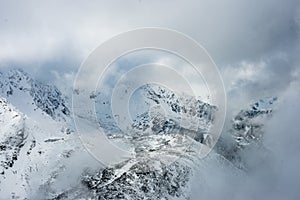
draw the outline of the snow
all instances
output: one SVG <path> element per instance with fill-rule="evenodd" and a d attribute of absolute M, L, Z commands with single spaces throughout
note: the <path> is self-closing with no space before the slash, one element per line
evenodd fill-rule
<path fill-rule="evenodd" d="M 260 100 L 238 113 L 232 121 L 232 127 L 229 131 L 235 140 L 233 151 L 213 151 L 206 157 L 201 159 L 199 155 L 200 151 L 209 149 L 211 137 L 207 132 L 213 123 L 215 107 L 196 98 L 177 95 L 160 87 L 154 87 L 147 85 L 143 90 L 146 104 L 150 105 L 149 110 L 144 111 L 137 116 L 128 134 L 123 135 L 115 129 L 112 116 L 98 119 L 106 123 L 102 128 L 109 130 L 110 135 L 97 135 L 96 129 L 98 125 L 90 110 L 86 112 L 83 101 L 79 106 L 79 115 L 74 116 L 82 119 L 80 126 L 85 134 L 80 137 L 74 133 L 75 128 L 70 115 L 68 106 L 62 94 L 53 86 L 48 86 L 32 79 L 25 73 L 19 70 L 13 70 L 7 74 L 0 74 L 0 199 L 110 199 L 200 199 L 218 198 L 220 194 L 213 193 L 215 188 L 222 193 L 224 199 L 233 199 L 236 187 L 247 178 L 247 174 L 231 157 L 237 156 L 238 152 L 249 145 L 260 142 L 263 134 L 263 119 L 271 116 L 276 98 Z M 93 157 L 93 152 L 97 152 L 99 157 L 110 162 L 109 166 L 104 165 Z M 119 151 L 113 152 L 114 148 L 107 145 L 107 141 L 114 145 Z M 92 152 L 88 151 L 82 144 L 82 139 L 89 148 Z M 198 128 L 191 126 L 196 119 Z M 128 154 L 120 154 L 121 151 Z"/>
<path fill-rule="evenodd" d="M 76 135 L 70 134 L 71 122 L 67 115 L 61 111 L 64 103 L 55 87 L 49 87 L 35 81 L 25 73 L 19 70 L 13 70 L 6 74 L 1 74 L 0 85 L 0 123 L 0 142 L 1 146 L 0 157 L 1 162 L 0 171 L 0 199 L 22 199 L 32 197 L 43 191 L 44 185 L 48 186 L 54 184 L 61 174 L 68 175 L 71 168 L 67 160 L 74 163 L 73 157 L 80 155 L 87 157 L 88 153 L 83 148 L 80 141 Z M 88 163 L 80 163 L 81 161 L 77 156 L 78 174 L 78 178 L 85 167 L 92 163 L 97 163 L 91 158 Z M 47 113 L 43 106 L 36 105 L 38 101 L 47 103 L 48 108 L 57 109 L 57 111 L 51 113 Z M 61 100 L 58 107 L 50 107 L 55 105 L 48 98 L 52 96 L 57 96 L 57 100 Z M 46 87 L 47 95 L 43 93 Z M 48 95 L 51 90 L 54 95 Z M 65 185 L 62 189 L 70 185 Z M 32 89 L 34 87 L 41 89 Z"/>

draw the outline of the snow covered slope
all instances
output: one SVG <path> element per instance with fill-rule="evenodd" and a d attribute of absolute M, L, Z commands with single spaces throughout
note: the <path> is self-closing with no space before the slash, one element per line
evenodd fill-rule
<path fill-rule="evenodd" d="M 39 200 L 44 198 L 36 193 L 46 190 L 45 185 L 49 188 L 55 183 L 60 174 L 66 176 L 70 160 L 77 154 L 88 156 L 82 147 L 81 143 L 77 136 L 72 134 L 73 130 L 69 110 L 61 93 L 53 86 L 49 86 L 36 81 L 20 70 L 12 70 L 5 74 L 0 74 L 0 176 L 0 199 L 30 199 L 37 195 Z M 80 158 L 74 161 L 80 170 Z M 78 175 L 82 173 L 81 169 Z M 61 186 L 60 189 L 65 188 Z"/>
<path fill-rule="evenodd" d="M 35 118 L 34 116 L 36 112 L 32 112 L 37 110 L 39 114 L 48 115 L 52 118 L 55 119 L 63 120 L 70 115 L 70 112 L 63 97 L 61 93 L 55 86 L 47 85 L 33 79 L 27 74 L 21 70 L 17 69 L 13 69 L 5 73 L 0 73 L 0 96 L 4 97 L 19 109 L 28 115 L 32 115 L 31 117 Z"/>
<path fill-rule="evenodd" d="M 51 178 L 51 174 L 57 170 L 62 166 L 61 160 L 74 151 L 74 147 L 68 141 L 69 137 L 61 132 L 59 127 L 51 127 L 52 131 L 50 133 L 45 131 L 35 122 L 19 111 L 4 99 L 0 97 L 0 157 L 1 161 L 0 170 L 0 199 L 7 199 L 20 198 L 22 199 L 33 193 L 36 189 L 38 187 Z"/>
<path fill-rule="evenodd" d="M 220 166 L 222 170 L 230 169 L 234 176 L 244 176 L 244 174 L 223 157 L 213 152 L 206 159 L 200 159 L 198 155 L 200 148 L 207 148 L 206 146 L 196 141 L 189 137 L 178 134 L 172 134 L 170 135 L 149 135 L 141 137 L 126 138 L 126 141 L 130 143 L 136 154 L 134 158 L 128 160 L 113 166 L 102 168 L 96 173 L 88 173 L 83 174 L 82 181 L 83 185 L 78 185 L 68 190 L 58 194 L 54 199 L 124 199 L 128 200 L 135 199 L 149 199 L 153 200 L 158 199 L 198 199 L 194 193 L 202 189 L 214 187 L 213 182 L 209 182 L 213 172 L 216 166 Z"/>
<path fill-rule="evenodd" d="M 0 140 L 0 156 L 1 164 L 0 175 L 4 175 L 7 169 L 14 166 L 16 160 L 18 159 L 21 148 L 24 146 L 24 143 L 28 135 L 26 135 L 25 130 L 25 124 L 24 126 L 25 117 L 15 109 L 15 108 L 8 104 L 6 100 L 0 97 L 0 125 L 1 129 Z"/>

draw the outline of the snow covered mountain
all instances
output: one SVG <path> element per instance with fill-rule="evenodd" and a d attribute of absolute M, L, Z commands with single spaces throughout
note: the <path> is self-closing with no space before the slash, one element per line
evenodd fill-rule
<path fill-rule="evenodd" d="M 15 108 L 8 104 L 5 99 L 0 98 L 0 114 L 1 112 L 0 118 L 1 134 L 0 145 L 1 165 L 0 174 L 4 176 L 6 170 L 14 165 L 15 161 L 17 160 L 21 149 L 24 145 L 24 143 L 28 135 L 26 136 L 24 123 L 25 119 L 24 115 L 15 110 Z"/>
<path fill-rule="evenodd" d="M 164 87 L 154 84 L 148 84 L 138 89 L 138 100 L 134 105 L 135 110 L 131 111 L 133 114 L 133 120 L 130 133 L 124 133 L 131 135 L 164 134 L 173 134 L 177 133 L 186 134 L 198 141 L 203 142 L 214 120 L 214 115 L 217 109 L 217 107 L 204 102 L 195 97 L 186 95 L 180 95 Z M 104 100 L 97 97 L 102 94 L 97 92 L 97 95 L 92 95 L 95 100 L 96 104 L 100 105 L 97 111 L 100 126 L 109 134 L 117 134 L 122 132 L 118 129 L 113 114 L 105 111 L 110 109 L 111 105 L 109 100 Z"/>
<path fill-rule="evenodd" d="M 66 171 L 68 165 L 67 160 L 74 154 L 84 151 L 78 138 L 73 133 L 73 128 L 69 117 L 70 112 L 66 105 L 61 93 L 53 86 L 49 86 L 38 82 L 31 78 L 25 73 L 19 70 L 12 70 L 6 74 L 1 73 L 0 86 L 0 171 L 0 199 L 36 199 L 34 196 L 39 192 L 43 191 L 45 185 L 52 185 L 56 177 Z M 37 199 L 43 199 L 39 194 Z"/>
<path fill-rule="evenodd" d="M 24 114 L 19 111 L 13 106 L 8 103 L 5 99 L 0 98 L 0 119 L 1 143 L 0 156 L 1 160 L 0 169 L 1 173 L 0 178 L 0 199 L 22 199 L 33 193 L 37 188 L 49 179 L 51 179 L 51 173 L 55 172 L 61 165 L 61 160 L 66 156 L 73 151 L 74 147 L 64 141 L 68 140 L 68 136 L 60 131 L 61 126 L 55 126 L 54 122 L 51 125 L 51 133 L 49 128 L 45 133 L 45 129 L 36 122 Z"/>
<path fill-rule="evenodd" d="M 196 140 L 189 136 L 181 134 L 182 128 L 179 127 L 176 121 L 176 117 L 172 119 L 166 119 L 165 115 L 161 114 L 159 108 L 152 114 L 146 113 L 137 118 L 132 126 L 140 131 L 140 135 L 130 138 L 125 138 L 130 142 L 136 153 L 135 158 L 113 167 L 102 169 L 97 173 L 92 175 L 88 174 L 84 176 L 83 182 L 91 191 L 88 196 L 93 199 L 199 199 L 198 194 L 204 196 L 205 191 L 201 191 L 201 188 L 212 188 L 215 186 L 209 180 L 216 176 L 210 173 L 219 173 L 219 170 L 214 171 L 217 165 L 222 167 L 223 173 L 227 173 L 232 178 L 234 177 L 242 181 L 246 179 L 247 175 L 246 171 L 242 171 L 239 162 L 243 162 L 242 157 L 235 161 L 231 157 L 237 158 L 246 146 L 253 144 L 261 144 L 263 135 L 263 124 L 266 118 L 270 117 L 273 112 L 275 102 L 278 98 L 268 98 L 258 101 L 250 105 L 249 109 L 242 110 L 236 115 L 232 121 L 232 129 L 229 130 L 235 142 L 231 148 L 235 148 L 235 151 L 221 152 L 211 152 L 208 157 L 202 160 L 198 157 L 197 153 L 200 148 L 207 148 L 205 142 Z M 178 99 L 174 101 L 164 100 L 170 97 L 174 99 L 175 95 L 166 95 L 166 98 L 160 93 L 166 93 L 163 89 L 158 87 L 145 89 L 146 93 L 150 91 L 149 98 L 154 101 L 158 105 L 162 102 L 167 102 L 173 112 L 179 113 L 182 107 L 191 107 L 198 115 L 200 121 L 201 119 L 201 113 L 206 113 L 217 108 L 198 101 L 189 101 L 193 104 L 185 103 L 181 104 Z M 63 193 L 64 196 L 69 198 L 80 199 L 82 194 L 76 189 Z M 209 114 L 205 114 L 206 118 L 210 123 L 213 119 Z M 194 108 L 203 109 L 203 107 L 209 110 L 201 111 Z M 225 193 L 224 199 L 231 199 Z M 113 139 L 120 139 L 119 136 Z M 174 129 L 179 130 L 179 132 L 174 131 Z M 195 187 L 200 192 L 195 191 Z"/>
<path fill-rule="evenodd" d="M 191 96 L 181 96 L 167 89 L 157 85 L 147 85 L 142 88 L 144 98 L 151 106 L 150 110 L 140 115 L 134 120 L 133 126 L 133 131 L 139 134 L 168 134 L 175 133 L 188 134 L 197 141 L 203 142 L 204 135 L 208 133 L 209 129 L 213 122 L 216 106 L 211 105 Z"/>
<path fill-rule="evenodd" d="M 0 95 L 16 106 L 24 112 L 28 114 L 33 110 L 39 110 L 39 113 L 47 114 L 48 115 L 55 119 L 63 120 L 70 115 L 70 111 L 65 101 L 63 96 L 59 90 L 54 86 L 44 84 L 31 78 L 28 74 L 23 71 L 19 69 L 14 69 L 4 73 L 0 73 Z"/>
<path fill-rule="evenodd" d="M 21 70 L 12 70 L 7 73 L 0 73 L 0 199 L 51 199 L 55 200 L 62 199 L 199 199 L 199 195 L 214 194 L 208 188 L 213 189 L 217 183 L 213 180 L 217 178 L 226 180 L 233 177 L 246 177 L 245 172 L 240 170 L 231 157 L 237 157 L 239 151 L 255 142 L 259 142 L 263 136 L 262 119 L 271 115 L 273 102 L 277 99 L 261 100 L 251 105 L 249 109 L 243 110 L 233 119 L 231 133 L 235 144 L 225 151 L 212 151 L 205 159 L 200 159 L 198 155 L 201 148 L 208 148 L 209 141 L 207 133 L 215 118 L 214 114 L 217 107 L 201 101 L 195 97 L 182 96 L 159 86 L 147 85 L 141 88 L 141 95 L 148 107 L 134 118 L 131 133 L 124 135 L 116 132 L 108 137 L 112 143 L 123 143 L 134 153 L 134 157 L 112 166 L 105 167 L 100 164 L 86 152 L 76 134 L 72 134 L 74 129 L 70 115 L 71 111 L 63 95 L 55 86 L 51 86 L 38 82 Z M 105 121 L 104 128 L 109 129 L 109 133 L 116 131 L 112 116 L 105 114 L 99 123 Z M 109 102 L 98 102 L 95 94 L 89 98 L 95 98 L 98 103 L 109 106 Z M 228 199 L 232 196 L 224 194 Z"/>
<path fill-rule="evenodd" d="M 231 121 L 231 128 L 226 131 L 227 135 L 226 134 L 227 138 L 220 138 L 215 148 L 216 152 L 222 155 L 236 166 L 242 169 L 247 169 L 248 167 L 245 160 L 245 153 L 252 149 L 257 149 L 264 148 L 263 144 L 263 140 L 265 131 L 264 129 L 264 125 L 272 116 L 276 107 L 277 97 L 267 98 L 261 99 L 253 103 L 247 108 L 239 111 Z"/>
<path fill-rule="evenodd" d="M 264 118 L 271 116 L 271 115 L 273 111 L 273 105 L 277 98 L 268 98 L 266 99 L 262 99 L 252 104 L 249 109 L 243 110 L 242 110 L 237 114 L 233 120 L 233 129 L 232 133 L 238 145 L 238 146 L 242 147 L 250 144 L 253 142 L 260 142 L 260 140 L 263 135 L 263 129 L 262 131 L 263 126 Z"/>
<path fill-rule="evenodd" d="M 54 199 L 135 199 L 148 199 L 152 200 L 157 199 L 198 199 L 198 192 L 206 194 L 205 188 L 214 188 L 214 183 L 210 181 L 213 172 L 219 176 L 218 172 L 214 172 L 215 166 L 222 166 L 226 176 L 226 170 L 231 173 L 234 171 L 233 176 L 243 176 L 243 173 L 222 156 L 213 152 L 204 159 L 200 159 L 198 155 L 200 148 L 207 148 L 206 146 L 194 140 L 188 136 L 184 136 L 180 134 L 170 134 L 168 135 L 149 135 L 141 137 L 130 138 L 126 138 L 126 141 L 131 144 L 135 152 L 135 157 L 113 166 L 102 168 L 97 172 L 88 172 L 84 173 L 80 184 L 68 190 L 58 194 Z M 120 140 L 120 136 L 112 139 Z"/>

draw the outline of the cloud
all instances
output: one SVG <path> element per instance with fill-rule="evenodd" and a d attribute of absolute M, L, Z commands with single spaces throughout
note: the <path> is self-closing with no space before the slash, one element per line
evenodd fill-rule
<path fill-rule="evenodd" d="M 114 35 L 134 28 L 151 26 L 171 28 L 182 32 L 192 37 L 206 48 L 220 69 L 225 81 L 225 85 L 228 91 L 232 93 L 232 99 L 237 101 L 241 104 L 261 96 L 269 96 L 286 87 L 291 80 L 291 74 L 295 67 L 294 61 L 300 51 L 295 50 L 299 44 L 299 4 L 297 0 L 261 1 L 257 0 L 248 2 L 235 0 L 215 1 L 157 1 L 134 0 L 127 2 L 115 0 L 116 1 L 92 1 L 88 2 L 76 1 L 49 1 L 45 2 L 33 1 L 24 2 L 2 1 L 0 8 L 0 66 L 20 67 L 42 80 L 48 82 L 58 78 L 50 72 L 56 71 L 62 74 L 76 73 L 80 65 L 97 46 Z"/>
<path fill-rule="evenodd" d="M 297 33 L 297 22 L 294 15 L 298 8 L 298 0 L 292 0 L 286 1 L 282 0 L 274 2 L 269 0 L 242 2 L 236 0 L 232 1 L 226 0 L 221 2 L 217 1 L 208 1 L 200 2 L 195 0 L 191 1 L 137 1 L 123 2 L 125 1 L 112 1 L 108 3 L 104 1 L 93 1 L 89 2 L 75 1 L 70 2 L 52 1 L 43 2 L 35 1 L 24 2 L 4 1 L 0 9 L 1 47 L 0 59 L 27 61 L 37 59 L 50 59 L 68 53 L 70 59 L 77 57 L 83 59 L 98 45 L 113 35 L 129 29 L 146 26 L 159 26 L 176 29 L 190 35 L 206 47 L 213 56 L 221 62 L 251 58 L 264 54 L 272 49 L 279 49 L 291 45 Z"/>
<path fill-rule="evenodd" d="M 252 149 L 244 155 L 244 157 L 252 167 L 252 171 L 248 172 L 249 177 L 240 188 L 237 189 L 239 196 L 247 199 L 244 194 L 251 194 L 248 199 L 299 199 L 300 195 L 298 188 L 300 181 L 300 176 L 298 172 L 300 165 L 298 153 L 300 150 L 299 139 L 300 141 L 300 133 L 299 135 L 300 126 L 298 122 L 300 109 L 297 103 L 300 97 L 299 87 L 300 85 L 300 79 L 292 82 L 282 96 L 278 107 L 275 111 L 273 118 L 266 124 L 263 144 L 265 148 L 256 149 Z"/>

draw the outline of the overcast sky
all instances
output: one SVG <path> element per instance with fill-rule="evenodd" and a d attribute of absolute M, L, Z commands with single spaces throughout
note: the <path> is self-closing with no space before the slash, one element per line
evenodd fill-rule
<path fill-rule="evenodd" d="M 37 1 L 16 1 L 12 0 L 6 1 L 0 0 L 0 60 L 2 65 L 30 66 L 36 70 L 43 68 L 58 70 L 62 68 L 67 71 L 72 68 L 76 69 L 92 50 L 104 41 L 116 34 L 135 28 L 151 26 L 171 28 L 182 32 L 195 39 L 206 48 L 219 67 L 241 67 L 251 73 L 251 64 L 273 65 L 272 70 L 289 73 L 293 64 L 294 49 L 298 41 L 300 14 L 298 0 L 257 0 L 245 2 L 237 0 L 211 1 L 151 0 L 129 0 L 125 2 L 121 0 L 103 1 L 49 1 L 45 2 Z M 249 76 L 246 71 L 242 73 Z"/>
<path fill-rule="evenodd" d="M 294 79 L 299 63 L 299 37 L 300 9 L 299 0 L 255 0 L 251 1 L 227 0 L 222 1 L 212 0 L 198 1 L 164 0 L 129 0 L 125 2 L 121 0 L 83 2 L 78 0 L 72 1 L 18 1 L 12 0 L 6 1 L 0 0 L 0 66 L 22 68 L 41 79 L 52 82 L 56 79 L 57 84 L 64 85 L 64 80 L 71 81 L 80 65 L 94 49 L 104 41 L 121 32 L 142 27 L 161 27 L 174 29 L 190 36 L 205 47 L 221 71 L 229 97 L 239 98 L 241 103 L 245 99 L 251 101 L 260 97 L 276 95 L 287 87 Z"/>
<path fill-rule="evenodd" d="M 206 0 L 202 1 L 196 0 L 119 0 L 99 1 L 101 0 L 83 1 L 76 0 L 68 1 L 32 1 L 0 0 L 0 67 L 5 68 L 22 68 L 42 80 L 55 82 L 59 85 L 65 85 L 66 79 L 70 84 L 80 65 L 89 54 L 100 44 L 114 35 L 136 28 L 145 27 L 160 27 L 173 29 L 188 35 L 204 46 L 219 68 L 223 77 L 229 101 L 229 113 L 241 108 L 251 101 L 268 96 L 278 96 L 281 102 L 280 113 L 295 118 L 296 105 L 287 104 L 289 112 L 283 111 L 286 106 L 285 102 L 299 102 L 300 50 L 299 34 L 300 30 L 300 0 L 253 0 L 249 1 L 231 0 Z M 296 121 L 293 125 L 291 138 L 300 130 Z M 282 119 L 277 117 L 272 121 L 273 125 Z M 294 150 L 300 150 L 296 145 Z"/>

